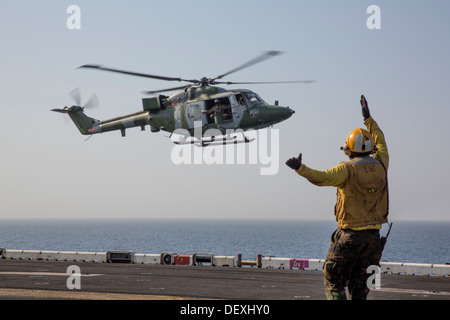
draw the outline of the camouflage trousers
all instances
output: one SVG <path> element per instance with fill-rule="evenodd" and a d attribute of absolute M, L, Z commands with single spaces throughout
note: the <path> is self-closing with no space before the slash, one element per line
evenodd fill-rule
<path fill-rule="evenodd" d="M 356 231 L 349 229 L 342 229 L 338 228 L 331 236 L 331 242 L 329 250 L 327 254 L 323 269 L 326 296 L 328 300 L 347 300 L 345 288 L 348 287 L 349 298 L 353 300 L 366 300 L 369 290 L 366 283 L 370 274 L 367 274 L 367 268 L 371 265 L 378 265 L 382 255 L 383 247 L 380 239 L 379 230 L 370 230 Z"/>

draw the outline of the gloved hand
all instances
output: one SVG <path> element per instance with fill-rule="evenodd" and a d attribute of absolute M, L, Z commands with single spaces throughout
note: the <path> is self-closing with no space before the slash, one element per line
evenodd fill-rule
<path fill-rule="evenodd" d="M 360 101 L 362 109 L 362 113 L 364 120 L 368 119 L 370 116 L 370 112 L 367 101 L 364 96 L 365 95 L 361 95 L 361 99 Z"/>
<path fill-rule="evenodd" d="M 286 161 L 286 165 L 295 170 L 298 170 L 300 167 L 302 163 L 302 154 L 301 152 L 297 158 L 295 158 L 293 157 Z"/>

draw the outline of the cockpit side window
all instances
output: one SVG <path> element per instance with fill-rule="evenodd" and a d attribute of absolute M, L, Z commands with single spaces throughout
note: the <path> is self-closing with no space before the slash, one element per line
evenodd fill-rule
<path fill-rule="evenodd" d="M 265 104 L 265 103 L 256 93 L 250 92 L 249 93 L 245 93 L 245 95 L 249 103 L 249 106 L 252 106 L 259 103 Z"/>

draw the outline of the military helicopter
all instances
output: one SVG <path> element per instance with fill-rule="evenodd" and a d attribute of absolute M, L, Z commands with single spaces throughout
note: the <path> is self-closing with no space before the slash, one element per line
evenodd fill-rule
<path fill-rule="evenodd" d="M 218 81 L 226 76 L 283 53 L 278 51 L 267 51 L 240 66 L 213 78 L 187 79 L 162 76 L 140 73 L 108 68 L 98 65 L 87 64 L 80 67 L 168 81 L 188 82 L 181 86 L 145 92 L 146 94 L 159 95 L 142 99 L 143 111 L 138 112 L 102 121 L 89 117 L 84 113 L 84 109 L 97 106 L 98 102 L 95 95 L 82 107 L 81 104 L 79 90 L 75 90 L 70 93 L 77 104 L 61 109 L 52 109 L 51 111 L 68 114 L 79 130 L 84 135 L 92 135 L 111 131 L 120 130 L 123 138 L 127 128 L 140 127 L 143 132 L 148 124 L 152 133 L 162 130 L 172 134 L 183 132 L 180 140 L 172 142 L 180 144 L 190 143 L 203 146 L 219 141 L 223 143 L 247 143 L 251 141 L 243 134 L 243 140 L 237 140 L 237 136 L 230 136 L 229 132 L 240 129 L 244 132 L 250 129 L 259 129 L 274 125 L 291 117 L 295 111 L 287 107 L 278 106 L 278 100 L 272 105 L 267 104 L 259 95 L 249 89 L 236 89 L 228 90 L 214 85 L 294 83 L 311 83 L 315 80 L 264 82 L 242 82 Z M 203 137 L 203 133 L 210 129 L 217 129 L 214 131 L 220 133 L 222 138 L 217 139 L 217 135 Z M 200 124 L 202 137 L 193 136 Z M 170 96 L 166 96 L 159 93 L 179 90 Z"/>

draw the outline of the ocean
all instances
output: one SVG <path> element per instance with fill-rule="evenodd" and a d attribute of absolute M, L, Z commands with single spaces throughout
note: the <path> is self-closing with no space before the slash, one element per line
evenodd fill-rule
<path fill-rule="evenodd" d="M 0 220 L 0 246 L 7 249 L 104 252 L 111 250 L 128 250 L 137 253 L 145 253 L 156 254 L 166 252 L 177 254 L 210 253 L 221 256 L 225 255 L 234 256 L 240 253 L 243 259 L 252 260 L 259 254 L 265 257 L 301 258 L 308 259 L 324 259 L 328 249 L 332 232 L 336 229 L 336 222 L 331 220 L 212 220 L 155 220 L 151 219 L 109 220 Z M 450 263 L 450 221 L 440 222 L 394 221 L 381 261 L 441 264 Z M 386 224 L 381 231 L 382 236 L 387 233 Z"/>

